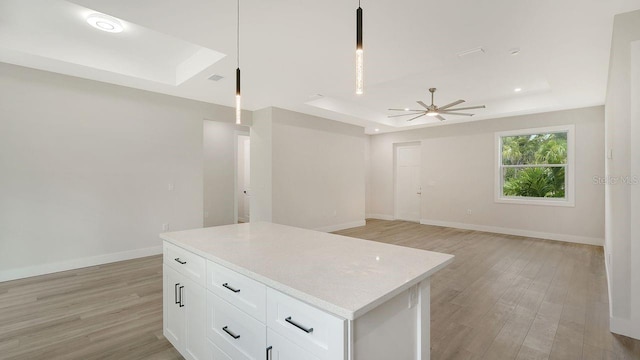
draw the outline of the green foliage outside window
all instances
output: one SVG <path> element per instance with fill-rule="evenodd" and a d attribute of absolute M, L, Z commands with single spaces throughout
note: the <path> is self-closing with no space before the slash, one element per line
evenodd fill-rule
<path fill-rule="evenodd" d="M 565 198 L 565 176 L 567 160 L 567 132 L 549 133 L 515 136 L 508 136 L 502 137 L 501 153 L 502 157 L 503 195 L 508 196 L 550 198 Z"/>

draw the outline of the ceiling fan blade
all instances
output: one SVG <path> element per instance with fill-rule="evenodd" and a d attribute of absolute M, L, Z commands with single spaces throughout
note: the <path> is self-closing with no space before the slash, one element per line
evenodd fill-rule
<path fill-rule="evenodd" d="M 390 118 L 406 116 L 415 115 L 419 113 L 405 113 L 407 114 L 390 115 L 387 117 Z M 422 111 L 419 112 L 426 114 L 426 112 Z"/>
<path fill-rule="evenodd" d="M 441 121 L 447 120 L 445 118 L 440 115 L 436 115 L 435 117 Z"/>
<path fill-rule="evenodd" d="M 426 109 L 430 108 L 425 104 L 425 103 L 421 101 L 417 101 L 417 103 L 424 107 Z"/>
<path fill-rule="evenodd" d="M 486 108 L 485 104 L 480 106 L 475 106 L 459 108 L 449 109 L 443 110 L 446 111 L 452 111 L 465 110 L 478 109 L 482 108 Z M 441 110 L 442 110 L 442 108 L 438 109 Z"/>
<path fill-rule="evenodd" d="M 387 110 L 394 111 L 407 111 L 420 112 L 425 110 L 408 109 L 389 109 Z"/>
<path fill-rule="evenodd" d="M 426 112 L 420 115 L 407 120 L 407 121 L 411 121 L 416 119 L 418 118 L 426 115 Z"/>
<path fill-rule="evenodd" d="M 456 101 L 445 105 L 438 108 L 438 109 L 443 110 L 454 106 L 462 103 L 466 101 L 461 99 Z"/>
<path fill-rule="evenodd" d="M 463 113 L 449 112 L 445 111 L 441 113 L 443 114 L 450 115 L 454 115 L 469 116 L 473 116 L 474 114 Z"/>

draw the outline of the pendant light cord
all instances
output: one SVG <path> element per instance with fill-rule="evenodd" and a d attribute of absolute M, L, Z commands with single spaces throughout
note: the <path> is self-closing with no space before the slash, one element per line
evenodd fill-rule
<path fill-rule="evenodd" d="M 240 32 L 239 30 L 240 26 L 239 21 L 240 23 L 240 0 L 237 0 L 237 68 L 239 68 L 239 50 L 240 36 Z"/>

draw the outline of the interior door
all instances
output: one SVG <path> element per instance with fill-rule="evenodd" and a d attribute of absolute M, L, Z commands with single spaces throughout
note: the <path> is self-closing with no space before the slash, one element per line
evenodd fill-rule
<path fill-rule="evenodd" d="M 420 221 L 421 196 L 420 167 L 421 157 L 419 144 L 413 144 L 409 145 L 396 145 L 396 188 L 395 193 L 396 205 L 395 218 L 397 219 L 418 222 Z"/>
<path fill-rule="evenodd" d="M 250 198 L 251 194 L 250 183 L 250 137 L 246 135 L 237 135 L 237 165 L 236 169 L 237 181 L 236 185 L 237 191 L 237 218 L 239 222 L 245 223 L 250 221 Z"/>
<path fill-rule="evenodd" d="M 251 194 L 250 173 L 250 138 L 246 137 L 244 144 L 244 164 L 243 162 L 244 170 L 244 177 L 243 182 L 244 192 L 243 196 L 244 206 L 243 208 L 244 212 L 243 216 L 246 220 L 246 222 L 250 222 L 250 198 Z"/>

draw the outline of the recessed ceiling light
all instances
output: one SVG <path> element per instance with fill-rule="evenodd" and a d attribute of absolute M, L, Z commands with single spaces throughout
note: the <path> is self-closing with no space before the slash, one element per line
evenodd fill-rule
<path fill-rule="evenodd" d="M 522 90 L 522 88 L 516 88 L 515 87 L 514 92 L 521 92 Z"/>
<path fill-rule="evenodd" d="M 404 111 L 408 111 L 411 109 L 408 108 L 404 108 Z"/>
<path fill-rule="evenodd" d="M 375 132 L 379 132 L 381 130 L 379 128 L 375 128 L 374 130 Z"/>
<path fill-rule="evenodd" d="M 122 32 L 124 28 L 120 22 L 116 19 L 103 14 L 96 13 L 89 15 L 86 19 L 87 23 L 96 28 L 100 30 L 112 33 L 118 33 Z"/>

